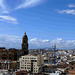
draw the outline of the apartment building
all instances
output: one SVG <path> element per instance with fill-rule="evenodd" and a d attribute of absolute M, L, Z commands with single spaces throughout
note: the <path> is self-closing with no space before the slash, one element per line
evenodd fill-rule
<path fill-rule="evenodd" d="M 42 71 L 42 69 L 44 62 L 44 57 L 40 54 L 38 55 L 34 55 L 36 56 L 30 55 L 21 56 L 21 58 L 19 58 L 20 66 L 20 70 L 24 70 L 34 73 L 38 73 Z"/>

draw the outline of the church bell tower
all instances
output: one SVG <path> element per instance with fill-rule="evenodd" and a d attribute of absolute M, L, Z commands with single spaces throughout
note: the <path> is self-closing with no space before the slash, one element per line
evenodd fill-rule
<path fill-rule="evenodd" d="M 26 31 L 22 39 L 22 55 L 27 55 L 28 53 L 28 38 L 26 34 Z"/>

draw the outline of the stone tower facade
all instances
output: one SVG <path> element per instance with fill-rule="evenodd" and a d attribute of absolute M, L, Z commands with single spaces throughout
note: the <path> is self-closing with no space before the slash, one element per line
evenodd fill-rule
<path fill-rule="evenodd" d="M 22 39 L 22 55 L 28 55 L 28 38 L 26 34 L 27 33 L 25 33 Z"/>

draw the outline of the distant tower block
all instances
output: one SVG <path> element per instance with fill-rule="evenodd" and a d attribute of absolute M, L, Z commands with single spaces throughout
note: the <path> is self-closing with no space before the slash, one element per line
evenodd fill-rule
<path fill-rule="evenodd" d="M 22 55 L 28 55 L 28 38 L 26 34 L 26 31 L 22 39 Z"/>

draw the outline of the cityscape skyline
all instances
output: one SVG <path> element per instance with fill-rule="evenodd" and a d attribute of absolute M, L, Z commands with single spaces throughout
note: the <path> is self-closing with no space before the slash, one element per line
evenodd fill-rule
<path fill-rule="evenodd" d="M 29 48 L 49 48 L 53 45 L 56 44 L 57 46 L 57 48 L 66 49 L 71 49 L 75 48 L 75 24 L 74 26 L 75 22 L 74 20 L 75 18 L 75 1 L 73 0 L 64 0 L 66 1 L 60 0 L 42 0 L 44 1 L 40 0 L 15 0 L 17 1 L 13 0 L 13 1 L 8 0 L 4 1 L 5 0 L 0 0 L 0 47 L 13 48 L 21 48 L 22 35 L 26 32 L 28 36 L 29 40 Z M 11 41 L 11 45 L 10 43 Z"/>

